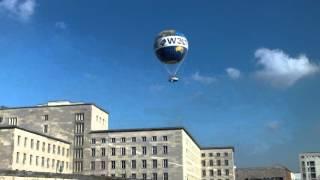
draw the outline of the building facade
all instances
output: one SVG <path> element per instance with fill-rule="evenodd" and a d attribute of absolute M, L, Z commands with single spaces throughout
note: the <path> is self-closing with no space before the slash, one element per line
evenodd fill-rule
<path fill-rule="evenodd" d="M 0 127 L 0 169 L 5 170 L 20 170 L 40 172 L 63 173 L 72 173 L 72 159 L 70 153 L 71 148 L 70 143 L 53 137 L 41 135 L 41 134 L 20 128 L 12 126 L 10 127 Z"/>
<path fill-rule="evenodd" d="M 299 155 L 300 166 L 301 178 L 303 180 L 320 180 L 320 152 L 312 152 L 308 153 L 303 153 Z"/>
<path fill-rule="evenodd" d="M 12 126 L 16 126 L 49 136 L 59 138 L 71 143 L 71 147 L 72 151 L 70 151 L 73 161 L 71 165 L 74 173 L 85 174 L 90 174 L 90 163 L 84 160 L 84 157 L 90 157 L 90 151 L 85 151 L 90 145 L 90 137 L 89 132 L 95 130 L 104 130 L 108 129 L 108 113 L 94 104 L 82 103 L 72 103 L 65 101 L 60 101 L 58 102 L 51 102 L 41 105 L 26 107 L 5 108 L 0 109 L 0 127 Z M 76 156 L 74 152 L 81 153 Z"/>
<path fill-rule="evenodd" d="M 202 170 L 201 172 L 202 180 L 235 180 L 235 176 L 234 157 L 234 148 L 232 147 L 209 147 L 205 148 L 201 148 L 201 162 Z"/>
<path fill-rule="evenodd" d="M 236 179 L 239 180 L 291 180 L 291 172 L 286 167 L 282 166 L 273 166 L 271 167 L 264 167 L 244 168 L 237 168 L 236 171 Z"/>
<path fill-rule="evenodd" d="M 19 157 L 19 164 L 22 157 L 22 162 L 26 163 L 25 157 L 31 156 L 30 149 L 26 149 L 18 143 L 24 143 L 24 138 L 27 138 L 26 142 L 30 144 L 31 138 L 34 142 L 40 140 L 39 148 L 44 147 L 43 153 L 47 152 L 50 154 L 38 155 L 31 155 L 40 157 L 40 167 L 45 166 L 37 170 L 44 172 L 54 172 L 51 164 L 56 164 L 58 160 L 66 169 L 62 172 L 69 173 L 88 175 L 121 177 L 142 179 L 165 180 L 200 180 L 204 179 L 229 180 L 234 180 L 234 151 L 233 147 L 218 147 L 202 148 L 195 140 L 187 130 L 182 127 L 160 128 L 126 129 L 122 129 L 108 130 L 108 113 L 94 104 L 82 103 L 58 102 L 52 102 L 42 105 L 28 107 L 6 108 L 0 108 L 0 127 L 4 130 L 10 129 L 13 134 L 19 134 L 21 130 L 23 133 L 19 135 L 14 135 L 13 139 L 9 140 L 18 148 L 13 149 L 7 148 L 1 152 L 0 157 L 11 157 L 2 159 L 3 164 L 9 164 L 15 162 L 15 158 Z M 53 144 L 55 144 L 55 148 L 61 147 L 59 151 L 65 159 L 58 159 L 52 156 Z M 34 169 L 25 166 L 15 165 L 11 169 L 34 171 Z M 8 138 L 5 134 L 0 132 L 0 138 Z M 0 146 L 10 146 L 6 140 Z M 208 163 L 208 167 L 202 165 L 203 160 Z M 209 176 L 203 176 L 204 169 Z M 42 163 L 42 157 L 44 157 L 44 163 Z M 213 176 L 210 175 L 212 169 Z M 55 163 L 51 162 L 54 158 Z M 211 161 L 214 162 L 211 167 Z"/>

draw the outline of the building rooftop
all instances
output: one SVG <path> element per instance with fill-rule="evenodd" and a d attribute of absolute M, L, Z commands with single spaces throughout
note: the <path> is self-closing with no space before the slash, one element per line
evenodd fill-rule
<path fill-rule="evenodd" d="M 93 103 L 76 102 L 64 101 L 50 101 L 44 104 L 42 104 L 31 106 L 26 106 L 14 107 L 0 106 L 0 111 L 3 110 L 19 109 L 23 109 L 40 108 L 57 107 L 74 106 L 80 106 L 91 105 L 96 107 L 102 111 L 108 114 L 109 114 L 109 112 Z"/>
<path fill-rule="evenodd" d="M 45 137 L 55 140 L 69 144 L 71 144 L 70 142 L 54 137 L 50 136 L 34 131 L 33 131 L 23 128 L 16 126 L 2 126 L 4 127 L 0 127 L 0 131 L 4 129 L 18 129 L 31 133 L 39 135 Z"/>
<path fill-rule="evenodd" d="M 188 130 L 185 129 L 187 128 L 181 127 L 160 127 L 158 128 L 140 128 L 122 129 L 117 129 L 105 130 L 91 131 L 90 133 L 94 134 L 97 133 L 109 133 L 126 132 L 131 132 L 148 131 L 160 131 L 177 130 L 181 130 L 185 131 L 188 135 L 201 150 L 214 149 L 232 149 L 234 153 L 234 147 L 230 146 L 212 147 L 201 147 L 197 142 L 194 137 L 190 134 Z"/>

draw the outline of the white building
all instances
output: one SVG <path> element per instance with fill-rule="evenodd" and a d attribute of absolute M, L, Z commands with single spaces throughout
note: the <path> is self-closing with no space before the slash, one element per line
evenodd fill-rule
<path fill-rule="evenodd" d="M 72 173 L 72 166 L 71 168 L 72 160 L 70 153 L 71 147 L 69 142 L 52 137 L 44 135 L 18 127 L 0 127 L 0 135 L 1 141 L 0 156 L 2 163 L 0 163 L 0 169 L 5 170 L 21 170 L 39 172 L 64 173 Z"/>
<path fill-rule="evenodd" d="M 320 180 L 320 152 L 311 152 L 307 153 L 303 153 L 299 155 L 300 165 L 301 179 L 304 180 Z"/>
<path fill-rule="evenodd" d="M 108 176 L 160 180 L 212 180 L 234 180 L 235 176 L 234 169 L 234 147 L 214 147 L 202 148 L 185 128 L 181 127 L 133 129 L 118 129 L 108 130 L 109 114 L 94 104 L 86 103 L 74 103 L 64 102 L 52 102 L 42 105 L 26 107 L 0 108 L 0 168 L 9 167 L 13 170 L 37 171 L 42 172 L 56 172 L 71 173 L 89 175 Z M 202 167 L 201 161 L 207 161 L 209 167 Z M 204 169 L 208 175 L 204 176 Z M 6 147 L 13 147 L 12 149 Z"/>

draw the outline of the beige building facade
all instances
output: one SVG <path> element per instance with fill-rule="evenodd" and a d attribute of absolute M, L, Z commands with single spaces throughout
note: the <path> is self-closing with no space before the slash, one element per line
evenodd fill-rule
<path fill-rule="evenodd" d="M 39 172 L 64 173 L 72 173 L 72 167 L 71 169 L 72 159 L 70 156 L 70 151 L 71 147 L 69 142 L 52 137 L 39 134 L 35 132 L 12 126 L 10 127 L 0 127 L 0 140 L 1 144 L 0 153 L 1 160 L 0 161 L 0 169 L 13 170 L 19 170 Z"/>
<path fill-rule="evenodd" d="M 299 156 L 300 165 L 301 179 L 304 180 L 320 180 L 320 152 L 310 152 L 306 153 L 301 153 Z"/>
<path fill-rule="evenodd" d="M 232 147 L 207 147 L 201 149 L 201 164 L 202 168 L 201 172 L 202 180 L 235 180 L 235 176 L 234 155 L 234 148 Z"/>

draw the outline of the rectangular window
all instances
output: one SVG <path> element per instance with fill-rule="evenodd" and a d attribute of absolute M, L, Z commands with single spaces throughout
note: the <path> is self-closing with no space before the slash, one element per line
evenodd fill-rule
<path fill-rule="evenodd" d="M 209 153 L 209 157 L 213 157 L 213 153 Z"/>
<path fill-rule="evenodd" d="M 163 180 L 168 180 L 168 173 L 164 173 L 163 176 Z"/>
<path fill-rule="evenodd" d="M 101 169 L 104 170 L 105 168 L 105 161 L 101 161 Z"/>
<path fill-rule="evenodd" d="M 145 180 L 147 179 L 147 174 L 145 173 L 142 174 L 142 179 Z"/>
<path fill-rule="evenodd" d="M 83 121 L 84 119 L 84 113 L 76 113 L 75 116 L 75 120 L 78 121 Z"/>
<path fill-rule="evenodd" d="M 111 148 L 111 155 L 114 156 L 116 155 L 116 149 L 115 148 Z"/>
<path fill-rule="evenodd" d="M 105 148 L 101 148 L 101 156 L 103 156 L 104 158 L 106 150 Z"/>
<path fill-rule="evenodd" d="M 131 150 L 132 148 L 132 155 L 136 155 L 136 147 L 132 147 Z"/>
<path fill-rule="evenodd" d="M 123 147 L 121 149 L 121 154 L 122 156 L 126 155 L 126 149 L 127 148 Z"/>
<path fill-rule="evenodd" d="M 33 149 L 34 145 L 34 139 L 31 139 L 30 144 L 31 149 Z"/>
<path fill-rule="evenodd" d="M 136 174 L 134 173 L 132 173 L 131 177 L 132 179 L 136 179 Z"/>
<path fill-rule="evenodd" d="M 52 165 L 51 163 L 53 170 L 55 167 L 55 159 L 52 159 Z"/>
<path fill-rule="evenodd" d="M 101 141 L 102 144 L 106 143 L 106 138 L 102 138 Z"/>
<path fill-rule="evenodd" d="M 210 160 L 209 163 L 210 166 L 213 166 L 213 160 Z"/>
<path fill-rule="evenodd" d="M 136 169 L 136 160 L 132 160 L 131 163 L 131 167 L 132 169 Z"/>
<path fill-rule="evenodd" d="M 168 137 L 167 136 L 163 136 L 162 140 L 163 138 L 163 141 L 167 141 L 168 139 Z"/>
<path fill-rule="evenodd" d="M 144 142 L 146 142 L 146 137 L 144 135 L 142 138 L 143 143 Z"/>
<path fill-rule="evenodd" d="M 132 137 L 132 142 L 136 142 L 136 137 Z"/>
<path fill-rule="evenodd" d="M 208 171 L 210 172 L 210 176 L 214 176 L 214 171 L 212 170 Z"/>
<path fill-rule="evenodd" d="M 25 137 L 24 140 L 24 147 L 28 146 L 27 145 L 27 137 Z"/>
<path fill-rule="evenodd" d="M 152 180 L 157 180 L 157 173 L 153 173 L 152 176 Z"/>
<path fill-rule="evenodd" d="M 147 168 L 147 161 L 146 160 L 142 160 L 142 168 Z"/>
<path fill-rule="evenodd" d="M 152 141 L 157 141 L 157 136 L 152 136 Z"/>
<path fill-rule="evenodd" d="M 57 146 L 57 154 L 60 155 L 60 146 Z"/>
<path fill-rule="evenodd" d="M 36 150 L 39 150 L 40 142 L 41 141 L 37 141 L 36 146 Z"/>
<path fill-rule="evenodd" d="M 24 153 L 23 156 L 23 164 L 27 163 L 26 162 L 26 153 Z"/>
<path fill-rule="evenodd" d="M 95 157 L 95 152 L 96 154 L 95 148 L 91 148 L 91 156 L 94 157 Z"/>
<path fill-rule="evenodd" d="M 50 160 L 51 159 L 47 158 L 47 168 L 51 167 L 50 166 Z"/>
<path fill-rule="evenodd" d="M 0 123 L 4 122 L 3 121 L 3 117 L 0 117 Z"/>
<path fill-rule="evenodd" d="M 205 167 L 206 165 L 206 161 L 204 160 L 202 160 L 202 166 Z"/>
<path fill-rule="evenodd" d="M 163 168 L 168 168 L 168 159 L 164 159 L 163 162 Z"/>
<path fill-rule="evenodd" d="M 227 160 L 225 160 L 225 166 L 228 166 L 229 165 L 229 161 Z"/>
<path fill-rule="evenodd" d="M 115 169 L 116 167 L 116 162 L 115 161 L 111 161 L 111 169 Z"/>
<path fill-rule="evenodd" d="M 75 136 L 75 145 L 78 146 L 83 146 L 83 135 L 77 135 L 79 136 Z"/>
<path fill-rule="evenodd" d="M 221 160 L 217 160 L 217 166 L 221 166 Z"/>
<path fill-rule="evenodd" d="M 43 129 L 44 127 L 43 131 L 44 133 L 48 133 L 48 125 L 44 125 Z"/>
<path fill-rule="evenodd" d="M 157 146 L 153 146 L 152 149 L 152 154 L 155 155 L 157 154 Z"/>
<path fill-rule="evenodd" d="M 41 166 L 44 167 L 45 159 L 43 156 L 41 159 Z"/>
<path fill-rule="evenodd" d="M 20 145 L 20 142 L 21 136 L 18 136 L 17 139 L 17 145 Z"/>
<path fill-rule="evenodd" d="M 225 169 L 225 175 L 228 176 L 229 176 L 229 169 Z"/>
<path fill-rule="evenodd" d="M 122 179 L 123 178 L 126 178 L 126 174 L 121 174 Z"/>
<path fill-rule="evenodd" d="M 17 124 L 17 117 L 10 117 L 9 120 L 9 125 L 11 125 L 16 126 Z"/>
<path fill-rule="evenodd" d="M 49 120 L 49 116 L 47 115 L 43 115 L 42 118 L 44 121 L 48 121 Z"/>
<path fill-rule="evenodd" d="M 36 166 L 40 165 L 39 164 L 39 156 L 36 156 Z"/>
<path fill-rule="evenodd" d="M 220 153 L 216 153 L 216 156 L 219 157 L 220 157 Z"/>
<path fill-rule="evenodd" d="M 62 156 L 64 156 L 65 152 L 65 148 L 63 146 L 62 148 Z"/>
<path fill-rule="evenodd" d="M 217 175 L 220 176 L 221 176 L 221 170 L 219 168 L 217 171 Z"/>
<path fill-rule="evenodd" d="M 157 168 L 157 160 L 154 159 L 153 162 L 153 168 Z"/>
<path fill-rule="evenodd" d="M 93 138 L 92 137 L 91 144 L 96 144 L 96 140 L 97 139 Z"/>
<path fill-rule="evenodd" d="M 53 145 L 53 154 L 55 154 L 56 145 Z"/>
<path fill-rule="evenodd" d="M 18 151 L 16 154 L 16 163 L 19 163 L 19 157 L 20 153 Z"/>
<path fill-rule="evenodd" d="M 47 152 L 50 153 L 51 149 L 51 144 L 48 143 Z"/>
<path fill-rule="evenodd" d="M 42 152 L 45 152 L 45 142 L 43 142 L 42 145 Z"/>
<path fill-rule="evenodd" d="M 91 170 L 95 170 L 95 161 L 91 161 Z"/>
<path fill-rule="evenodd" d="M 201 156 L 204 157 L 205 157 L 205 153 L 202 153 Z"/>
<path fill-rule="evenodd" d="M 142 154 L 145 155 L 147 154 L 147 148 L 148 147 L 144 146 L 142 148 Z"/>
<path fill-rule="evenodd" d="M 163 146 L 163 154 L 168 154 L 168 146 Z"/>
<path fill-rule="evenodd" d="M 122 169 L 125 169 L 126 167 L 126 162 L 127 161 L 123 160 L 122 159 L 121 164 Z"/>
<path fill-rule="evenodd" d="M 30 155 L 29 162 L 30 165 L 32 165 L 32 163 L 33 155 Z"/>
<path fill-rule="evenodd" d="M 122 137 L 121 140 L 122 143 L 125 143 L 126 142 L 126 138 L 124 137 Z"/>
<path fill-rule="evenodd" d="M 224 155 L 226 158 L 228 156 L 228 152 L 225 152 Z"/>
<path fill-rule="evenodd" d="M 111 142 L 114 143 L 116 142 L 116 139 L 115 138 L 111 138 Z"/>
<path fill-rule="evenodd" d="M 202 170 L 202 177 L 205 177 L 206 175 L 206 170 Z"/>

